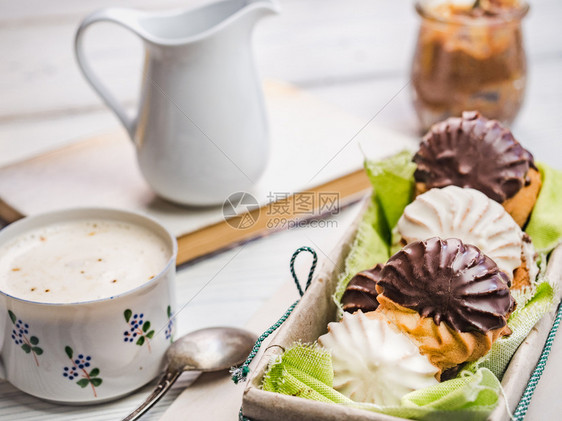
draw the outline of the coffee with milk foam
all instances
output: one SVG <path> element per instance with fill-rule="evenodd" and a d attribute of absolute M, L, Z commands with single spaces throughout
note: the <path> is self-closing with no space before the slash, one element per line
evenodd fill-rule
<path fill-rule="evenodd" d="M 22 234 L 0 247 L 0 290 L 7 294 L 21 299 L 49 303 L 66 303 L 90 301 L 112 297 L 124 293 L 144 284 L 157 275 L 164 269 L 172 254 L 172 250 L 166 241 L 155 233 L 141 226 L 109 219 L 98 220 L 78 220 L 53 224 Z"/>

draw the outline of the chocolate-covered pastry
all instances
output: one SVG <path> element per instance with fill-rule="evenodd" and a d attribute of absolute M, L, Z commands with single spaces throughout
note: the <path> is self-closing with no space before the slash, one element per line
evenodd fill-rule
<path fill-rule="evenodd" d="M 525 185 L 527 173 L 534 165 L 533 156 L 517 142 L 509 130 L 496 121 L 486 119 L 476 112 L 464 112 L 461 118 L 450 118 L 434 125 L 424 138 L 419 150 L 413 159 L 417 165 L 415 176 L 416 181 L 424 183 L 427 189 L 444 187 L 450 185 L 474 188 L 481 191 L 492 199 L 500 203 L 513 196 Z"/>
<path fill-rule="evenodd" d="M 411 243 L 391 257 L 381 271 L 381 279 L 377 284 L 379 307 L 375 312 L 367 314 L 368 317 L 384 317 L 418 344 L 421 353 L 427 356 L 432 364 L 444 371 L 463 363 L 476 360 L 487 353 L 496 339 L 509 331 L 507 319 L 515 307 L 515 302 L 509 291 L 509 279 L 490 258 L 486 256 L 475 246 L 463 244 L 459 239 L 450 238 L 445 240 L 435 237 L 427 240 Z"/>
<path fill-rule="evenodd" d="M 381 279 L 378 284 L 383 291 L 385 296 L 401 306 L 415 310 L 423 317 L 431 317 L 438 326 L 443 321 L 456 330 L 462 332 L 477 331 L 483 333 L 506 326 L 506 317 L 513 311 L 514 301 L 509 291 L 510 281 L 506 274 L 498 269 L 493 260 L 483 254 L 477 247 L 463 243 L 457 239 L 443 240 L 436 237 L 423 241 L 411 243 L 391 257 L 381 272 Z"/>
<path fill-rule="evenodd" d="M 347 312 L 353 313 L 359 310 L 367 312 L 376 310 L 379 304 L 377 300 L 376 284 L 380 279 L 380 275 L 382 268 L 382 264 L 378 264 L 371 269 L 362 271 L 356 274 L 350 281 L 342 298 L 342 302 L 343 310 Z"/>
<path fill-rule="evenodd" d="M 416 188 L 418 193 L 434 188 L 440 188 L 450 185 L 478 189 L 492 199 L 502 204 L 521 227 L 526 222 L 536 200 L 541 184 L 540 175 L 535 167 L 532 155 L 518 143 L 510 131 L 495 120 L 488 120 L 475 111 L 463 113 L 461 118 L 450 118 L 434 125 L 424 137 L 419 149 L 414 158 L 417 168 L 414 175 L 417 183 Z"/>

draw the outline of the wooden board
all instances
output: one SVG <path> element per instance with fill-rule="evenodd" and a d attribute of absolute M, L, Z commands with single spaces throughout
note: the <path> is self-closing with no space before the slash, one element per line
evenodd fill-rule
<path fill-rule="evenodd" d="M 178 263 L 183 263 L 224 248 L 286 227 L 271 214 L 263 207 L 259 217 L 250 215 L 256 222 L 246 229 L 237 229 L 225 221 L 221 207 L 194 208 L 178 206 L 158 198 L 144 181 L 137 166 L 134 146 L 122 131 L 84 141 L 38 157 L 0 169 L 0 217 L 11 222 L 23 216 L 69 207 L 102 206 L 134 210 L 156 218 L 166 226 L 179 240 Z M 301 213 L 294 205 L 300 196 L 290 196 L 297 192 L 309 191 L 316 195 L 331 193 L 338 195 L 339 206 L 344 206 L 358 199 L 369 185 L 362 171 L 363 153 L 370 157 L 381 157 L 407 147 L 413 148 L 417 141 L 392 131 L 370 125 L 284 83 L 270 81 L 265 87 L 271 130 L 272 153 L 266 173 L 251 192 L 262 207 L 279 197 L 288 197 L 289 210 L 282 216 L 289 221 L 306 217 L 319 217 L 321 212 L 318 208 Z"/>

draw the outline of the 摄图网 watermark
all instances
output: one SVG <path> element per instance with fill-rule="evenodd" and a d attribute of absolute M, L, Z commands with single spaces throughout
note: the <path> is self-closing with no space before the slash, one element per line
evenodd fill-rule
<path fill-rule="evenodd" d="M 283 192 L 270 192 L 266 197 L 264 202 L 260 204 L 256 197 L 247 192 L 239 192 L 231 194 L 225 201 L 223 205 L 223 215 L 228 224 L 235 229 L 248 229 L 254 227 L 261 227 L 274 230 L 283 229 L 290 229 L 303 227 L 322 228 L 330 228 L 337 227 L 337 220 L 329 218 L 339 213 L 340 205 L 340 197 L 339 192 L 323 192 L 306 191 L 297 193 Z"/>

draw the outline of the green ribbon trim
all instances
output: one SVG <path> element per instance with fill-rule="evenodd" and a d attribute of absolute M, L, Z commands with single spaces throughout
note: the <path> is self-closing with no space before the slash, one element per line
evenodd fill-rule
<path fill-rule="evenodd" d="M 546 342 L 538 362 L 531 376 L 520 401 L 513 415 L 512 421 L 523 421 L 534 393 L 537 385 L 543 373 L 551 351 L 553 343 L 559 327 L 562 317 L 562 305 L 559 305 L 557 313 L 552 327 L 547 338 Z"/>

